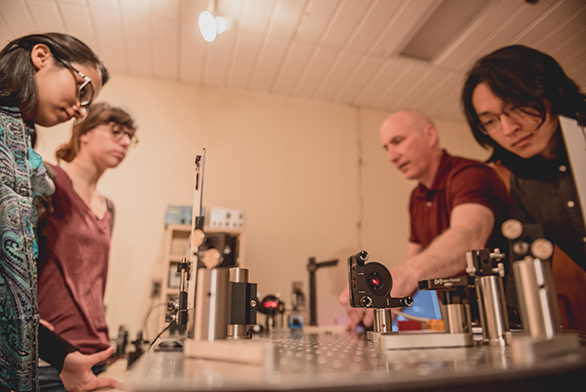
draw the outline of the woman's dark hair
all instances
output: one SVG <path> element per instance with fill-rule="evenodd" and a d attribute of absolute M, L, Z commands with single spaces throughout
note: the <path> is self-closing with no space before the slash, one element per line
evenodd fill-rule
<path fill-rule="evenodd" d="M 100 71 L 103 85 L 109 80 L 109 73 L 99 58 L 95 55 L 91 49 L 78 39 L 66 34 L 55 33 L 27 35 L 10 41 L 0 52 L 0 106 L 11 107 L 18 107 L 23 114 L 32 110 L 37 103 L 37 92 L 34 78 L 35 74 L 35 69 L 31 59 L 31 51 L 36 44 L 43 44 L 48 47 L 56 60 L 64 60 L 68 62 L 94 66 Z M 64 66 L 61 62 L 56 61 L 57 65 Z"/>
<path fill-rule="evenodd" d="M 70 162 L 75 158 L 79 151 L 80 147 L 80 137 L 100 125 L 105 124 L 114 123 L 125 127 L 136 132 L 138 125 L 132 113 L 125 107 L 102 102 L 92 104 L 88 109 L 87 117 L 79 124 L 73 125 L 72 133 L 70 141 L 60 146 L 57 150 L 55 154 L 57 161 L 64 160 L 62 161 Z"/>
<path fill-rule="evenodd" d="M 472 104 L 472 94 L 478 84 L 485 83 L 495 95 L 503 101 L 504 105 L 527 110 L 537 114 L 544 122 L 548 111 L 546 102 L 550 104 L 551 115 L 555 116 L 560 115 L 576 119 L 580 116 L 586 115 L 586 96 L 580 89 L 565 73 L 558 63 L 550 56 L 537 50 L 521 45 L 512 45 L 498 50 L 478 60 L 469 72 L 462 91 L 462 103 L 467 120 L 478 143 L 485 147 L 492 147 L 494 151 L 490 161 L 500 160 L 509 167 L 520 158 L 502 148 L 487 135 L 481 132 L 478 126 L 480 121 Z"/>

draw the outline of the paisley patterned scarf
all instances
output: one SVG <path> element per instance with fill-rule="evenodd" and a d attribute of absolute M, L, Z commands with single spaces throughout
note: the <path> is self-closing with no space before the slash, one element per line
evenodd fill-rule
<path fill-rule="evenodd" d="M 0 112 L 0 383 L 14 390 L 37 390 L 38 330 L 39 318 L 37 306 L 37 271 L 35 254 L 36 246 L 35 235 L 36 215 L 33 197 L 50 194 L 54 188 L 45 170 L 40 157 L 31 147 L 31 136 L 34 131 L 34 125 L 25 124 L 20 115 L 18 109 L 1 107 Z"/>

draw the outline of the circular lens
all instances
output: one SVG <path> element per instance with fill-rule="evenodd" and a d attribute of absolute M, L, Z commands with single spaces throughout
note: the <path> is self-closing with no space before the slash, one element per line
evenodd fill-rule
<path fill-rule="evenodd" d="M 381 275 L 377 272 L 371 272 L 368 277 L 367 280 L 368 285 L 374 290 L 380 290 L 383 285 L 383 279 Z"/>

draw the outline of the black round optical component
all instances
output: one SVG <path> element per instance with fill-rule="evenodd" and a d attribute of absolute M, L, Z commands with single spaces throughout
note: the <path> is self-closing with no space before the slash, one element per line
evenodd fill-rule
<path fill-rule="evenodd" d="M 373 296 L 380 297 L 384 297 L 391 292 L 392 284 L 392 278 L 387 268 L 383 265 L 374 261 L 369 263 L 365 264 L 365 277 L 367 289 Z"/>
<path fill-rule="evenodd" d="M 369 275 L 367 279 L 367 282 L 370 287 L 374 290 L 379 290 L 382 288 L 383 284 L 383 278 L 378 272 L 374 271 L 369 274 Z"/>

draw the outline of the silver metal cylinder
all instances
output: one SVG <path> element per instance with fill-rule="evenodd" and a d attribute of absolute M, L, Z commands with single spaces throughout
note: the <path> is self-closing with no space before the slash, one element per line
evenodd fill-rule
<path fill-rule="evenodd" d="M 392 330 L 392 316 L 391 309 L 374 309 L 373 318 L 373 328 L 374 332 L 378 332 L 382 333 L 391 332 Z"/>
<path fill-rule="evenodd" d="M 229 270 L 226 268 L 215 268 L 210 270 L 206 269 L 200 269 L 198 275 L 198 283 L 197 287 L 195 327 L 194 338 L 197 340 L 205 340 L 212 341 L 226 338 L 227 334 L 228 308 L 228 290 Z"/>
<path fill-rule="evenodd" d="M 245 325 L 233 324 L 229 324 L 227 330 L 227 338 L 233 340 L 244 339 L 248 339 L 247 332 L 247 328 Z"/>
<path fill-rule="evenodd" d="M 444 328 L 446 333 L 454 334 L 465 333 L 470 333 L 470 315 L 469 306 L 465 304 L 445 304 L 441 306 L 442 316 L 444 323 Z"/>
<path fill-rule="evenodd" d="M 229 271 L 230 275 L 229 276 L 229 281 L 233 282 L 242 283 L 247 283 L 248 281 L 248 270 L 243 268 L 230 268 Z"/>
<path fill-rule="evenodd" d="M 550 262 L 528 256 L 521 260 L 513 262 L 513 266 L 519 303 L 519 311 L 524 331 L 525 331 L 532 337 L 550 339 L 560 331 L 561 322 L 555 289 L 551 272 L 551 266 Z"/>
<path fill-rule="evenodd" d="M 247 326 L 238 324 L 229 324 L 227 327 L 227 338 L 235 340 L 248 338 L 247 331 Z M 248 283 L 248 270 L 243 268 L 229 268 L 229 281 L 236 283 Z M 232 306 L 232 304 L 229 305 Z"/>
<path fill-rule="evenodd" d="M 510 343 L 511 338 L 502 280 L 499 276 L 492 275 L 479 277 L 475 278 L 480 320 L 483 332 L 483 341 L 488 344 L 493 345 L 506 345 Z"/>

